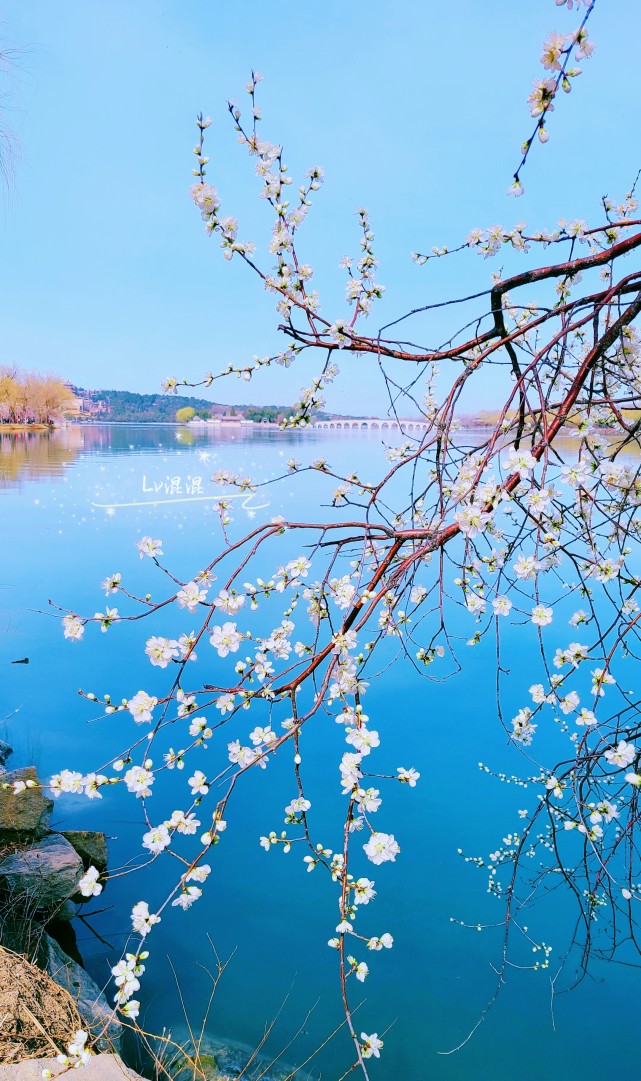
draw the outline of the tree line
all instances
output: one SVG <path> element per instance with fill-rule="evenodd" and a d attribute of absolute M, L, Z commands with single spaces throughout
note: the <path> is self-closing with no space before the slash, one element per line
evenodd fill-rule
<path fill-rule="evenodd" d="M 78 410 L 76 400 L 72 390 L 59 378 L 52 375 L 33 372 L 24 372 L 10 367 L 0 367 L 0 423 L 9 424 L 53 424 L 63 416 L 77 414 Z"/>

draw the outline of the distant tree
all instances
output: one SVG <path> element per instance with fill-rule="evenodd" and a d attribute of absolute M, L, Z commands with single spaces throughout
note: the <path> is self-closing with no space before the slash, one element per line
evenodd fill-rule
<path fill-rule="evenodd" d="M 283 411 L 277 407 L 267 406 L 261 407 L 251 407 L 245 410 L 245 415 L 246 419 L 251 420 L 257 423 L 268 421 L 273 423 L 279 420 L 283 415 Z"/>
<path fill-rule="evenodd" d="M 15 370 L 7 367 L 2 367 L 0 370 L 0 420 L 15 423 L 19 397 L 19 384 L 17 379 Z"/>
<path fill-rule="evenodd" d="M 189 406 L 178 409 L 176 412 L 176 421 L 180 423 L 186 423 L 194 417 L 196 412 L 194 408 Z"/>
<path fill-rule="evenodd" d="M 11 423 L 54 423 L 64 415 L 77 415 L 78 409 L 75 396 L 68 386 L 57 377 L 33 372 L 20 372 L 16 369 L 5 368 L 0 370 L 0 420 Z"/>
<path fill-rule="evenodd" d="M 78 413 L 75 397 L 70 389 L 59 378 L 47 375 L 43 376 L 33 372 L 24 377 L 24 395 L 27 411 L 35 422 L 49 424 L 53 423 L 63 415 Z"/>

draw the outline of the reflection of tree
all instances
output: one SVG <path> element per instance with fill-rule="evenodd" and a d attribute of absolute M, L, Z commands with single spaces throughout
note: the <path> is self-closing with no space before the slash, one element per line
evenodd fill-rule
<path fill-rule="evenodd" d="M 214 434 L 208 430 L 202 432 L 171 426 L 141 425 L 74 425 L 49 432 L 24 429 L 12 432 L 3 432 L 0 425 L 0 489 L 9 487 L 24 480 L 36 480 L 54 476 L 61 476 L 78 455 L 96 455 L 106 451 L 110 454 L 133 454 L 172 450 L 187 446 L 207 447 L 220 442 L 226 443 L 239 438 L 238 434 L 225 431 Z M 287 445 L 298 437 L 292 433 L 282 433 L 279 438 Z M 252 439 L 270 438 L 270 432 L 253 432 L 249 429 Z M 180 440 L 175 439 L 178 432 Z"/>
<path fill-rule="evenodd" d="M 121 453 L 132 454 L 158 450 L 178 449 L 187 445 L 203 448 L 209 448 L 215 445 L 250 439 L 255 442 L 273 439 L 273 429 L 261 430 L 260 425 L 250 426 L 241 429 L 207 426 L 188 428 L 178 425 L 141 423 L 139 424 L 83 424 L 72 430 L 82 432 L 83 448 L 85 453 L 107 450 L 111 453 Z M 300 432 L 277 432 L 279 441 L 285 446 L 300 441 Z M 324 434 L 318 435 L 313 429 L 305 433 L 306 442 L 321 442 L 326 438 Z"/>
<path fill-rule="evenodd" d="M 24 480 L 43 479 L 54 476 L 63 476 L 66 467 L 74 461 L 83 444 L 82 435 L 77 428 L 69 428 L 51 433 L 23 431 L 4 434 L 0 433 L 0 488 L 6 488 Z"/>

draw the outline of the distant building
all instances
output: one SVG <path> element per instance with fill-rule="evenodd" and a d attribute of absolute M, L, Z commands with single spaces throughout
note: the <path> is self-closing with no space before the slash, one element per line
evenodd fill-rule
<path fill-rule="evenodd" d="M 81 397 L 76 399 L 79 403 L 80 413 L 82 417 L 97 416 L 106 413 L 108 410 L 107 402 L 103 400 L 95 400 L 85 394 Z"/>

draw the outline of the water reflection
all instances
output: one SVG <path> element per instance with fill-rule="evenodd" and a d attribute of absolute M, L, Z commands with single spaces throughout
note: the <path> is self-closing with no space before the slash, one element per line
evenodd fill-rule
<path fill-rule="evenodd" d="M 411 665 L 389 667 L 386 679 L 372 679 L 367 709 L 385 728 L 389 768 L 412 763 L 425 777 L 413 793 L 386 790 L 381 827 L 398 822 L 402 853 L 397 865 L 376 872 L 377 902 L 368 928 L 394 933 L 396 944 L 371 966 L 361 1024 L 377 1023 L 386 1043 L 381 1079 L 452 1081 L 541 1081 L 554 1061 L 558 1076 L 606 1078 L 612 1073 L 612 1049 L 602 1032 L 615 1032 L 635 999 L 635 970 L 624 965 L 600 969 L 572 995 L 555 995 L 556 1031 L 549 1022 L 550 986 L 519 970 L 473 1038 L 457 1056 L 436 1056 L 464 1039 L 495 989 L 494 965 L 503 945 L 499 909 L 485 890 L 486 876 L 454 853 L 487 853 L 537 793 L 494 782 L 478 769 L 479 758 L 508 777 L 524 768 L 496 718 L 494 644 L 489 638 L 465 653 L 465 668 L 456 681 L 422 682 Z M 13 528 L 0 530 L 0 629 L 5 643 L 0 691 L 0 718 L 11 718 L 9 732 L 0 732 L 16 749 L 16 765 L 35 761 L 43 777 L 68 766 L 88 773 L 129 742 L 130 722 L 122 715 L 106 718 L 75 693 L 79 686 L 120 699 L 143 687 L 156 695 L 165 685 L 144 651 L 148 624 L 124 623 L 107 635 L 87 633 L 84 642 L 70 647 L 50 613 L 48 598 L 87 614 L 109 603 L 98 583 L 117 570 L 135 595 L 163 588 L 148 561 L 141 561 L 134 541 L 145 533 L 162 538 L 169 564 L 187 579 L 221 550 L 220 529 L 211 504 L 220 494 L 210 476 L 221 466 L 266 482 L 284 473 L 288 456 L 307 461 L 322 455 L 338 468 L 370 477 L 388 468 L 380 432 L 192 432 L 176 425 L 88 426 L 9 437 L 0 443 L 2 471 L 0 511 Z M 334 952 L 325 946 L 336 925 L 335 895 L 319 874 L 308 876 L 296 855 L 273 861 L 257 840 L 280 821 L 275 811 L 291 798 L 290 759 L 280 753 L 261 777 L 247 775 L 223 844 L 216 849 L 215 885 L 189 914 L 168 909 L 155 933 L 144 993 L 147 1026 L 157 1031 L 180 1016 L 166 955 L 173 957 L 190 1018 L 199 1018 L 212 984 L 205 969 L 209 935 L 222 959 L 234 954 L 206 1036 L 215 1050 L 217 1033 L 255 1047 L 295 980 L 290 1002 L 298 1011 L 293 1030 L 317 1002 L 295 1054 L 316 1047 L 341 1021 Z M 77 802 L 63 795 L 56 805 L 56 826 L 108 830 L 112 869 L 121 868 L 140 850 L 142 818 L 116 785 L 102 800 Z M 337 730 L 323 723 L 305 729 L 305 780 L 326 844 L 341 845 L 344 803 L 336 779 Z M 256 493 L 269 507 L 234 507 L 233 537 L 280 514 L 302 520 L 343 515 L 326 506 L 333 481 L 314 471 Z M 165 896 L 165 867 L 158 861 L 139 874 L 111 880 L 105 911 L 95 916 L 97 932 L 120 948 L 131 928 L 127 914 L 139 899 Z M 539 676 L 535 658 L 517 626 L 506 643 L 504 705 L 508 717 L 523 705 L 523 689 Z M 558 890 L 531 916 L 537 934 L 559 945 L 571 916 Z M 82 954 L 100 985 L 108 979 L 111 960 L 92 931 L 85 927 L 78 937 Z M 255 571 L 267 578 L 281 562 L 300 554 L 300 537 L 286 532 Z M 319 1063 L 324 1078 L 337 1078 L 344 1068 L 343 1048 L 332 1040 Z M 192 617 L 177 611 L 161 615 L 161 634 L 193 630 Z M 154 797 L 155 822 L 169 816 L 175 807 L 174 788 L 160 786 Z M 638 1054 L 627 1042 L 617 1046 L 618 1076 L 635 1076 Z M 214 771 L 227 755 L 225 738 L 202 749 Z M 283 609 L 260 606 L 255 633 L 265 633 Z M 549 760 L 560 736 L 556 725 L 540 732 L 540 745 Z M 487 432 L 457 432 L 458 444 L 479 445 Z M 201 661 L 214 673 L 213 651 L 205 647 Z M 288 1008 L 279 1050 L 292 1033 Z M 466 639 L 466 612 L 452 632 Z M 404 441 L 400 433 L 384 433 L 388 445 Z M 124 615 L 133 610 L 121 594 L 116 602 Z M 244 714 L 231 735 L 245 737 Z M 29 655 L 30 666 L 6 663 Z M 585 1026 L 585 1018 L 599 1015 L 599 1025 Z M 471 929 L 486 922 L 487 935 Z M 299 608 L 301 634 L 307 622 Z"/>
<path fill-rule="evenodd" d="M 232 432 L 217 433 L 213 439 L 213 433 L 194 431 L 185 427 L 170 425 L 122 426 L 72 425 L 65 428 L 48 431 L 24 429 L 0 434 L 0 489 L 8 488 L 27 480 L 45 480 L 52 477 L 62 477 L 78 456 L 91 456 L 105 452 L 112 454 L 130 454 L 203 446 L 213 443 L 231 443 L 238 437 Z M 265 432 L 256 432 L 256 439 L 265 438 Z M 246 440 L 247 434 L 244 430 L 241 437 Z"/>
<path fill-rule="evenodd" d="M 7 488 L 26 480 L 43 479 L 62 476 L 67 468 L 76 458 L 83 445 L 83 431 L 75 426 L 50 432 L 21 430 L 0 435 L 0 488 Z"/>
<path fill-rule="evenodd" d="M 110 455 L 133 455 L 154 452 L 164 453 L 186 449 L 200 450 L 202 463 L 208 460 L 207 447 L 251 443 L 259 445 L 272 442 L 275 436 L 283 447 L 300 441 L 300 432 L 283 432 L 257 425 L 236 430 L 230 429 L 193 428 L 172 424 L 106 425 L 74 425 L 48 432 L 23 430 L 0 434 L 0 489 L 11 487 L 25 480 L 42 480 L 52 477 L 62 477 L 78 456 L 92 457 L 106 452 Z M 381 444 L 381 433 L 377 431 L 338 432 L 309 429 L 304 432 L 304 443 L 310 446 L 320 446 L 329 442 Z M 481 428 L 458 432 L 457 443 L 471 450 L 484 444 L 489 433 Z M 566 459 L 576 455 L 580 444 L 575 436 L 567 435 L 557 439 L 555 445 Z M 641 447 L 636 439 L 625 445 L 621 460 L 629 462 L 641 458 Z M 392 444 L 404 438 L 399 432 L 386 432 L 384 442 Z"/>

